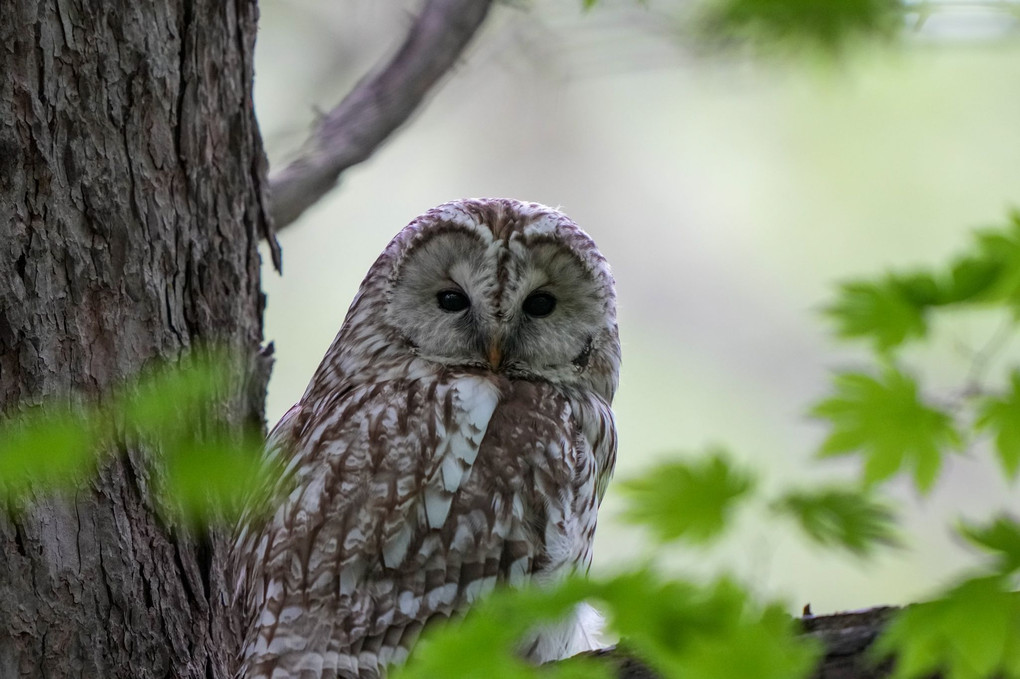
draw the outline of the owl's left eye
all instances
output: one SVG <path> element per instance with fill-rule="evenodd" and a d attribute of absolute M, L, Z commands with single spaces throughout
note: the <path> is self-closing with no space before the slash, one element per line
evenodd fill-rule
<path fill-rule="evenodd" d="M 522 306 L 522 310 L 530 316 L 538 318 L 545 317 L 552 313 L 556 306 L 556 298 L 548 292 L 537 292 L 528 296 L 525 300 Z"/>
<path fill-rule="evenodd" d="M 452 290 L 444 290 L 437 293 L 437 303 L 442 310 L 450 312 L 458 312 L 470 307 L 470 301 L 468 297 L 460 291 Z"/>

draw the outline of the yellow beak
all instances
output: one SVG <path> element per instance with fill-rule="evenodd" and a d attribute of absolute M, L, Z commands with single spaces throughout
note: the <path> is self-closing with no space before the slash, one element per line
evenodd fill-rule
<path fill-rule="evenodd" d="M 493 338 L 489 344 L 487 355 L 487 360 L 492 370 L 497 370 L 502 362 L 502 351 L 499 340 L 497 338 Z"/>

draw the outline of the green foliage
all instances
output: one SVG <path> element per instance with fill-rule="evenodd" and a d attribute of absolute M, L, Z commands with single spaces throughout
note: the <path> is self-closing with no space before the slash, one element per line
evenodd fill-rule
<path fill-rule="evenodd" d="M 820 654 L 820 648 L 809 639 L 797 635 L 797 628 L 790 616 L 778 605 L 771 605 L 748 619 L 743 619 L 723 633 L 705 638 L 698 636 L 685 657 L 681 657 L 675 674 L 664 676 L 688 677 L 692 679 L 730 679 L 734 677 L 755 677 L 761 679 L 793 679 L 812 675 Z"/>
<path fill-rule="evenodd" d="M 995 567 L 997 572 L 1003 575 L 1008 575 L 1020 570 L 1020 525 L 1013 517 L 999 516 L 989 525 L 985 527 L 980 527 L 967 524 L 962 524 L 959 532 L 976 546 L 995 555 L 997 563 Z"/>
<path fill-rule="evenodd" d="M 728 462 L 724 453 L 718 449 L 704 459 L 688 462 L 676 461 L 658 465 L 642 476 L 618 483 L 615 488 L 630 499 L 624 517 L 629 521 L 643 526 L 655 532 L 660 539 L 666 541 L 682 539 L 692 542 L 705 542 L 717 536 L 727 524 L 730 512 L 736 500 L 747 494 L 753 486 L 752 478 L 747 472 L 736 469 Z"/>
<path fill-rule="evenodd" d="M 967 258 L 973 261 L 969 266 L 976 267 L 979 273 L 974 277 L 977 279 L 972 296 L 962 301 L 973 300 L 977 302 L 994 303 L 1003 303 L 1011 307 L 1015 315 L 1020 311 L 1020 212 L 1015 211 L 1010 215 L 1008 225 L 1002 229 L 980 231 L 976 236 L 975 251 Z"/>
<path fill-rule="evenodd" d="M 118 419 L 126 430 L 140 432 L 149 438 L 162 440 L 192 433 L 196 424 L 206 420 L 220 397 L 228 390 L 230 381 L 229 356 L 216 351 L 188 356 L 178 364 L 162 364 L 142 374 L 133 382 L 124 385 L 118 390 L 108 411 L 113 417 Z"/>
<path fill-rule="evenodd" d="M 709 40 L 749 42 L 759 47 L 771 47 L 789 45 L 796 47 L 808 46 L 833 51 L 840 49 L 851 39 L 864 36 L 878 36 L 885 37 L 893 35 L 902 23 L 902 5 L 895 0 L 740 0 L 712 0 L 703 9 L 702 30 Z"/>
<path fill-rule="evenodd" d="M 983 679 L 993 677 L 1020 678 L 1020 598 L 1010 590 L 1009 581 L 1000 575 L 967 579 L 937 599 L 908 607 L 894 619 L 876 645 L 876 656 L 896 655 L 893 679 L 912 679 L 930 676 L 939 670 L 945 679 Z"/>
<path fill-rule="evenodd" d="M 841 547 L 859 556 L 869 556 L 878 545 L 895 545 L 899 543 L 894 528 L 894 515 L 887 505 L 860 491 L 838 488 L 830 488 L 812 492 L 794 491 L 781 496 L 773 505 L 775 511 L 794 517 L 806 534 L 822 546 Z"/>
<path fill-rule="evenodd" d="M 33 486 L 59 492 L 71 490 L 91 474 L 96 464 L 98 446 L 100 438 L 97 431 L 97 418 L 63 407 L 54 406 L 49 408 L 36 408 L 20 417 L 0 421 L 0 498 L 15 506 L 30 495 Z"/>
<path fill-rule="evenodd" d="M 512 679 L 532 679 L 540 674 L 538 669 L 520 659 L 515 652 L 529 631 L 542 622 L 553 622 L 569 614 L 573 607 L 590 593 L 589 584 L 580 578 L 571 578 L 554 589 L 523 588 L 518 590 L 499 590 L 478 603 L 464 620 L 454 620 L 436 624 L 423 641 L 415 647 L 410 663 L 390 671 L 391 679 L 430 679 L 441 676 L 447 679 L 497 677 Z M 556 679 L 608 679 L 612 676 L 605 664 L 582 658 L 541 668 L 541 676 Z"/>
<path fill-rule="evenodd" d="M 102 456 L 140 444 L 160 452 L 151 461 L 159 469 L 153 479 L 164 509 L 190 521 L 232 520 L 239 516 L 244 498 L 258 488 L 265 487 L 276 473 L 261 461 L 261 432 L 234 433 L 215 415 L 230 387 L 229 356 L 219 351 L 198 352 L 174 365 L 164 365 L 119 388 L 106 404 L 74 409 L 50 404 L 0 423 L 0 498 L 13 508 L 28 500 L 34 492 L 70 491 L 80 486 L 102 462 Z"/>
<path fill-rule="evenodd" d="M 240 516 L 246 502 L 257 489 L 269 487 L 277 474 L 260 459 L 262 444 L 261 437 L 251 435 L 236 437 L 227 436 L 224 431 L 214 435 L 192 440 L 179 440 L 173 445 L 164 449 L 166 470 L 162 480 L 162 491 L 167 505 L 191 521 L 200 522 L 219 517 L 232 520 Z"/>
<path fill-rule="evenodd" d="M 817 657 L 818 648 L 810 641 L 797 636 L 794 621 L 776 605 L 761 606 L 753 602 L 744 587 L 725 578 L 706 586 L 682 581 L 664 581 L 648 569 L 618 576 L 603 584 L 591 583 L 589 598 L 599 601 L 608 615 L 611 629 L 625 639 L 627 646 L 665 677 L 682 677 L 694 679 L 726 679 L 736 676 L 794 679 L 809 674 Z"/>
<path fill-rule="evenodd" d="M 574 577 L 551 589 L 528 588 L 515 591 L 501 590 L 475 607 L 465 620 L 440 625 L 414 652 L 410 663 L 393 671 L 392 679 L 504 677 L 523 679 L 538 677 L 609 677 L 607 666 L 584 658 L 534 669 L 511 654 L 537 623 L 559 619 L 584 600 L 597 601 L 608 618 L 609 629 L 626 639 L 627 648 L 664 676 L 697 679 L 729 679 L 734 676 L 754 676 L 766 679 L 795 679 L 809 674 L 819 653 L 816 644 L 797 635 L 795 622 L 776 605 L 760 606 L 752 602 L 744 589 L 726 578 L 707 585 L 663 579 L 652 570 L 641 569 L 601 581 Z"/>
<path fill-rule="evenodd" d="M 974 300 L 985 298 L 997 283 L 1003 269 L 996 256 L 987 256 L 993 253 L 979 253 L 970 255 L 965 255 L 951 264 L 941 296 L 940 303 L 949 305 L 965 303 Z"/>
<path fill-rule="evenodd" d="M 864 459 L 864 483 L 871 484 L 889 479 L 905 467 L 911 468 L 919 491 L 928 492 L 937 478 L 944 451 L 959 446 L 960 439 L 950 415 L 921 401 L 916 381 L 908 374 L 887 365 L 878 377 L 863 373 L 840 373 L 835 378 L 835 394 L 814 406 L 812 415 L 830 421 L 832 429 L 819 451 L 822 456 L 856 454 Z"/>
<path fill-rule="evenodd" d="M 919 274 L 909 277 L 902 277 L 890 275 L 878 281 L 850 281 L 840 285 L 840 295 L 834 304 L 825 311 L 836 321 L 838 335 L 845 338 L 870 338 L 874 343 L 876 349 L 883 352 L 901 344 L 907 339 L 923 337 L 927 331 L 926 308 L 935 302 L 938 294 L 935 282 L 930 276 Z"/>
<path fill-rule="evenodd" d="M 1020 468 L 1020 370 L 1014 370 L 1010 377 L 1010 390 L 1005 394 L 988 396 L 982 399 L 978 408 L 978 416 L 976 428 L 994 432 L 994 442 L 998 458 L 1005 473 L 1011 479 L 1015 479 Z"/>
<path fill-rule="evenodd" d="M 944 266 L 908 273 L 888 273 L 873 280 L 862 279 L 841 283 L 835 301 L 825 309 L 839 337 L 870 342 L 877 366 L 870 372 L 843 372 L 836 375 L 834 393 L 815 406 L 811 414 L 830 422 L 830 433 L 821 447 L 820 455 L 858 455 L 864 462 L 864 480 L 869 483 L 883 481 L 909 469 L 919 490 L 926 493 L 936 482 L 945 453 L 959 447 L 961 439 L 986 432 L 993 435 L 998 460 L 1008 478 L 1014 479 L 1020 470 L 1020 369 L 1012 372 L 1009 389 L 1003 393 L 979 393 L 969 384 L 962 391 L 963 397 L 950 398 L 954 411 L 935 407 L 921 398 L 916 380 L 897 366 L 899 353 L 908 341 L 928 341 L 928 314 L 978 308 L 1003 311 L 1013 324 L 1020 313 L 1020 213 L 1013 212 L 1001 228 L 977 231 L 969 247 Z M 956 422 L 972 424 L 962 438 Z"/>
<path fill-rule="evenodd" d="M 969 247 L 945 266 L 908 274 L 891 272 L 873 280 L 856 280 L 841 285 L 836 300 L 826 309 L 839 337 L 868 341 L 875 362 L 870 370 L 842 372 L 835 377 L 833 393 L 815 406 L 811 413 L 829 423 L 830 431 L 819 451 L 821 455 L 857 455 L 863 462 L 865 483 L 875 483 L 909 472 L 917 489 L 926 493 L 938 479 L 945 453 L 959 447 L 961 439 L 979 442 L 981 434 L 990 434 L 1003 476 L 1014 480 L 1020 469 L 1020 369 L 1013 368 L 1006 389 L 997 394 L 970 382 L 957 393 L 941 400 L 948 405 L 940 409 L 922 399 L 917 381 L 900 367 L 902 348 L 909 342 L 930 342 L 928 316 L 976 308 L 998 311 L 1014 324 L 1020 310 L 1020 216 L 1014 212 L 1002 228 L 977 232 Z M 879 655 L 896 655 L 895 678 L 904 679 L 928 676 L 939 670 L 947 678 L 1020 677 L 1020 605 L 1012 590 L 1020 565 L 1020 524 L 1011 517 L 1001 515 L 986 525 L 961 524 L 957 531 L 970 542 L 993 557 L 993 573 L 966 577 L 934 600 L 910 607 L 896 617 L 878 644 Z"/>
<path fill-rule="evenodd" d="M 969 249 L 955 258 L 945 268 L 907 273 L 890 273 L 873 280 L 851 280 L 841 284 L 836 298 L 825 310 L 836 326 L 837 335 L 844 338 L 869 340 L 880 353 L 887 353 L 908 341 L 924 339 L 928 331 L 927 314 L 936 309 L 946 310 L 1004 305 L 1016 314 L 1020 311 L 1020 213 L 1013 212 L 1004 227 L 977 232 Z"/>

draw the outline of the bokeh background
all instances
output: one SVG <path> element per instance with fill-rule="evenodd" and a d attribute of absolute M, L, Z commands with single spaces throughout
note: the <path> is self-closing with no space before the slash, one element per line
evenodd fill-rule
<path fill-rule="evenodd" d="M 594 237 L 615 269 L 625 359 L 615 408 L 621 440 L 616 478 L 626 478 L 657 460 L 723 445 L 738 462 L 760 471 L 764 490 L 851 478 L 853 464 L 812 459 L 825 430 L 804 413 L 826 390 L 832 369 L 862 363 L 864 354 L 834 342 L 820 313 L 840 279 L 938 263 L 965 246 L 971 228 L 1003 223 L 1009 207 L 1020 206 L 1020 55 L 1016 15 L 996 10 L 994 2 L 948 2 L 895 44 L 856 44 L 839 57 L 722 55 L 701 49 L 685 27 L 681 2 L 604 1 L 587 13 L 579 0 L 499 4 L 461 63 L 415 118 L 367 162 L 347 172 L 339 189 L 282 233 L 284 275 L 265 269 L 266 339 L 275 342 L 277 362 L 269 389 L 268 416 L 272 424 L 300 395 L 338 328 L 363 275 L 396 230 L 432 205 L 465 196 L 508 196 L 560 206 Z M 681 549 L 656 554 L 642 534 L 619 520 L 620 501 L 611 488 L 600 519 L 594 569 L 605 572 L 655 557 L 683 576 L 732 572 L 764 595 L 782 597 L 793 611 L 810 602 L 815 613 L 918 600 L 972 561 L 974 554 L 952 537 L 946 523 L 1016 506 L 1017 487 L 1006 485 L 979 446 L 953 458 L 941 483 L 924 499 L 905 485 L 891 488 L 904 518 L 904 546 L 865 561 L 805 544 L 788 526 L 753 510 L 742 513 L 731 539 L 709 551 Z M 263 0 L 256 64 L 256 106 L 272 164 L 278 168 L 293 156 L 318 112 L 332 107 L 357 79 L 398 45 L 418 4 L 393 0 Z M 963 322 L 936 323 L 936 348 L 910 356 L 936 397 L 958 388 L 998 323 L 977 313 Z M 1018 354 L 1010 341 L 996 355 L 1000 365 Z"/>

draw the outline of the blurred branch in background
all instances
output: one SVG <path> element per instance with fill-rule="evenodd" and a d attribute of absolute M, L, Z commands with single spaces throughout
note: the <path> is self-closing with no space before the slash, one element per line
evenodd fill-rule
<path fill-rule="evenodd" d="M 674 47 L 684 44 L 727 50 L 749 47 L 754 51 L 814 51 L 835 54 L 857 39 L 912 37 L 923 39 L 986 39 L 1015 35 L 1020 27 L 1020 4 L 1014 0 L 849 0 L 833 3 L 822 0 L 711 0 L 662 2 L 630 0 L 619 2 L 583 0 L 575 5 L 579 10 L 595 6 L 586 24 L 596 32 L 608 16 L 616 27 L 624 16 L 637 20 L 643 31 L 666 37 Z M 494 0 L 426 0 L 394 56 L 359 81 L 335 108 L 320 116 L 297 158 L 270 176 L 270 210 L 277 229 L 283 229 L 335 187 L 343 171 L 369 158 L 377 148 L 417 110 L 432 87 L 453 67 L 489 13 Z M 597 51 L 619 67 L 619 39 L 614 35 L 613 44 Z M 542 36 L 537 42 L 562 45 L 561 36 Z"/>
<path fill-rule="evenodd" d="M 299 157 L 270 177 L 271 212 L 277 230 L 286 227 L 333 188 L 344 170 L 368 158 L 383 141 L 410 117 L 432 87 L 455 63 L 486 17 L 493 0 L 428 0 L 412 26 L 396 55 L 378 70 L 362 79 L 339 104 L 321 118 Z"/>

